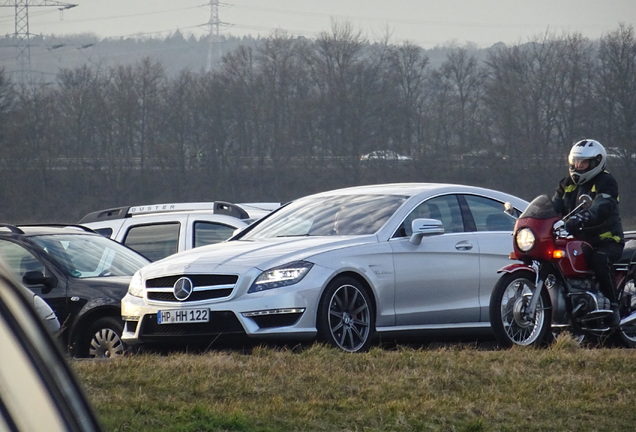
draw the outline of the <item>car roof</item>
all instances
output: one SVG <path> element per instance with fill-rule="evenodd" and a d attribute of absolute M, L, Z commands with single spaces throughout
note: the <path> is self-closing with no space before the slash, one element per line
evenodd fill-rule
<path fill-rule="evenodd" d="M 240 219 L 246 219 L 250 218 L 250 214 L 243 208 L 240 205 L 222 201 L 215 201 L 213 202 L 168 203 L 145 205 L 117 207 L 100 210 L 85 215 L 78 223 L 82 224 L 117 219 L 133 217 L 140 215 L 161 214 L 165 214 L 177 212 L 205 212 L 211 214 L 217 214 L 231 216 Z M 257 204 L 249 203 L 253 207 Z"/>
<path fill-rule="evenodd" d="M 0 223 L 0 236 L 28 236 L 50 234 L 70 234 L 93 235 L 99 235 L 90 228 L 78 225 L 50 224 L 36 224 L 14 225 L 12 224 Z"/>
<path fill-rule="evenodd" d="M 231 224 L 245 225 L 250 219 L 242 219 L 222 214 L 214 214 L 207 211 L 196 211 L 178 211 L 165 213 L 143 214 L 138 214 L 131 217 L 112 219 L 103 219 L 98 221 L 86 222 L 82 222 L 81 225 L 88 228 L 107 226 L 120 226 L 128 221 L 135 221 L 134 223 L 160 222 L 179 221 L 185 221 L 189 218 L 194 218 L 203 221 L 212 221 Z"/>
<path fill-rule="evenodd" d="M 445 183 L 390 183 L 384 184 L 357 186 L 339 189 L 317 193 L 311 196 L 315 197 L 341 195 L 362 194 L 397 194 L 411 197 L 421 194 L 440 193 L 477 193 L 475 194 L 488 193 L 497 196 L 505 197 L 508 196 L 513 197 L 512 195 L 496 190 L 481 187 L 457 184 Z"/>

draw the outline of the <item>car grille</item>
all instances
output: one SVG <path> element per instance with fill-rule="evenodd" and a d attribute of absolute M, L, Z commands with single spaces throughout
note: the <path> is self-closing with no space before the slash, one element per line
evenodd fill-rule
<path fill-rule="evenodd" d="M 231 295 L 238 279 L 238 275 L 175 275 L 146 280 L 146 288 L 149 301 L 150 300 L 169 302 L 178 302 L 183 303 L 214 299 L 225 298 Z M 192 281 L 193 287 L 193 292 L 187 299 L 182 301 L 175 298 L 172 288 L 180 277 L 187 277 Z"/>
<path fill-rule="evenodd" d="M 237 333 L 244 333 L 243 328 L 233 312 L 227 311 L 210 312 L 210 322 L 206 323 L 174 324 L 157 324 L 157 314 L 152 314 L 146 315 L 141 324 L 139 335 L 140 339 L 175 337 L 201 337 L 220 334 Z"/>

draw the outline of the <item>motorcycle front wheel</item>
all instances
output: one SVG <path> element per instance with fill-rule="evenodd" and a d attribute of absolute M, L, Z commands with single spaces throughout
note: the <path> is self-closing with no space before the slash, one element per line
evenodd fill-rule
<path fill-rule="evenodd" d="M 536 308 L 534 318 L 530 319 L 526 314 L 535 286 L 535 274 L 530 271 L 519 271 L 504 274 L 496 284 L 491 295 L 489 311 L 491 325 L 496 339 L 500 347 L 507 348 L 513 345 L 534 346 L 540 346 L 546 344 L 551 324 L 550 299 L 546 290 L 541 291 Z"/>

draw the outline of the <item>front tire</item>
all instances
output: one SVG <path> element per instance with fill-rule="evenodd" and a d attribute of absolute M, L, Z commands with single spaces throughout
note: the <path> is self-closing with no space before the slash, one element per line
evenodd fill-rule
<path fill-rule="evenodd" d="M 78 345 L 78 352 L 80 357 L 99 358 L 113 358 L 123 356 L 126 350 L 125 346 L 121 339 L 123 328 L 123 323 L 118 319 L 114 317 L 101 317 L 91 324 L 86 332 L 80 339 Z"/>
<path fill-rule="evenodd" d="M 332 281 L 327 287 L 320 301 L 317 320 L 318 337 L 320 341 L 349 352 L 362 352 L 369 349 L 375 325 L 375 313 L 371 299 L 365 287 L 352 277 L 339 277 Z"/>
<path fill-rule="evenodd" d="M 538 346 L 545 344 L 551 325 L 551 314 L 549 313 L 550 299 L 546 290 L 542 290 L 536 308 L 534 319 L 530 320 L 525 316 L 525 311 L 528 306 L 535 287 L 535 274 L 530 271 L 519 271 L 512 273 L 506 273 L 499 279 L 492 292 L 489 309 L 491 326 L 498 344 L 503 348 L 508 348 L 513 345 Z"/>

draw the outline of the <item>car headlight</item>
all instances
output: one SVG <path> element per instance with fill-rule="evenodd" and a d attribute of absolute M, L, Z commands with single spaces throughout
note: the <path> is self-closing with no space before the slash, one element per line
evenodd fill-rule
<path fill-rule="evenodd" d="M 258 292 L 271 289 L 292 285 L 297 283 L 302 280 L 309 270 L 312 268 L 313 264 L 305 261 L 297 261 L 267 270 L 260 274 L 249 289 L 248 293 Z"/>
<path fill-rule="evenodd" d="M 143 280 L 140 271 L 137 271 L 133 276 L 129 284 L 128 292 L 131 296 L 138 297 L 143 297 Z"/>
<path fill-rule="evenodd" d="M 515 241 L 517 246 L 519 250 L 523 252 L 527 252 L 531 250 L 534 246 L 535 242 L 535 236 L 531 229 L 527 228 L 523 228 L 517 232 L 515 237 Z"/>

